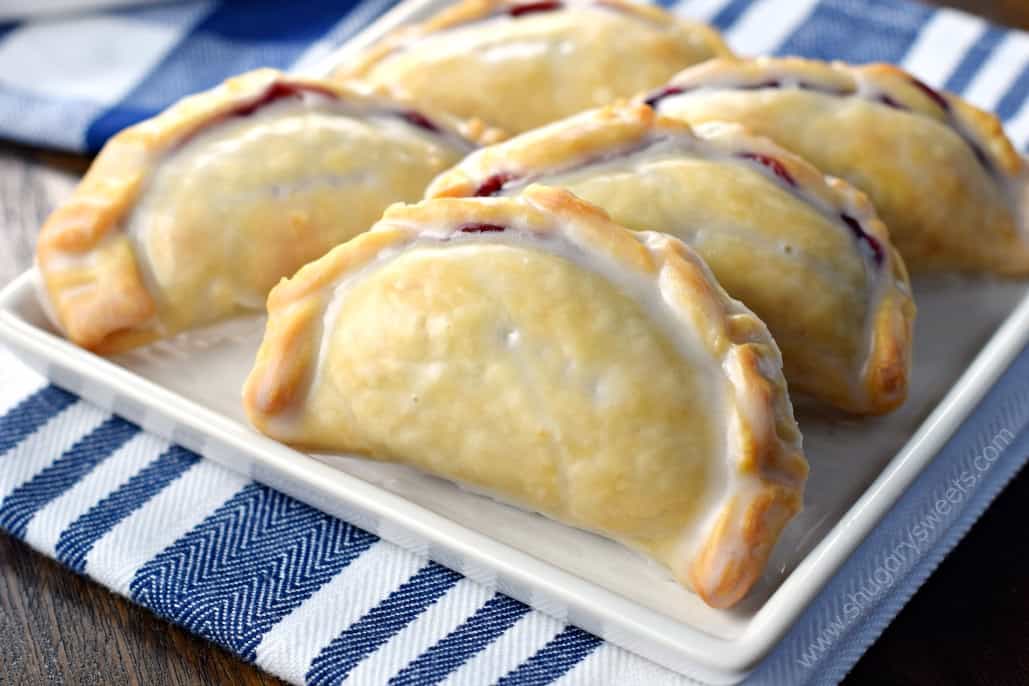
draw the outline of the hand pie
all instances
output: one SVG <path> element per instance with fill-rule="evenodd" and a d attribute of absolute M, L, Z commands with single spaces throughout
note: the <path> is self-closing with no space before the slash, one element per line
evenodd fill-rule
<path fill-rule="evenodd" d="M 36 255 L 53 313 L 70 340 L 99 352 L 117 351 L 247 310 L 262 308 L 268 291 L 282 277 L 373 224 L 392 201 L 417 199 L 434 175 L 456 162 L 474 146 L 461 133 L 483 141 L 496 135 L 471 122 L 460 130 L 448 117 L 416 111 L 399 102 L 348 87 L 261 70 L 238 77 L 213 90 L 185 99 L 157 117 L 123 131 L 108 142 L 73 195 L 45 222 Z"/>
<path fill-rule="evenodd" d="M 764 139 L 747 135 L 738 125 L 706 125 L 693 132 L 687 124 L 656 116 L 646 105 L 625 105 L 584 113 L 474 153 L 432 183 L 426 197 L 516 195 L 530 182 L 563 187 L 606 210 L 616 222 L 635 230 L 662 230 L 683 240 L 701 255 L 731 296 L 742 301 L 766 322 L 783 352 L 785 372 L 791 386 L 853 413 L 882 413 L 900 404 L 906 395 L 914 307 L 903 263 L 865 197 L 843 182 L 827 178 L 803 160 Z"/>
<path fill-rule="evenodd" d="M 730 54 L 717 32 L 704 25 L 686 21 L 653 6 L 620 0 L 465 0 L 419 25 L 393 33 L 354 62 L 336 71 L 335 78 L 361 80 L 380 86 L 395 87 L 420 101 L 460 116 L 481 118 L 510 132 L 521 132 L 591 107 L 599 106 L 659 85 L 685 67 L 710 58 Z"/>
<path fill-rule="evenodd" d="M 271 291 L 267 332 L 243 394 L 246 411 L 257 428 L 276 439 L 320 450 L 344 451 L 408 464 L 574 526 L 600 533 L 652 556 L 712 606 L 727 607 L 738 601 L 759 575 L 783 526 L 799 510 L 807 471 L 775 344 L 759 319 L 724 293 L 700 259 L 676 239 L 661 234 L 629 232 L 611 222 L 603 212 L 558 189 L 533 187 L 517 198 L 444 199 L 391 208 L 373 230 L 339 246 Z"/>
<path fill-rule="evenodd" d="M 845 179 L 868 193 L 891 232 L 891 236 L 912 271 L 962 270 L 1012 275 L 1029 275 L 1029 240 L 1021 223 L 1018 199 L 1023 183 L 1023 162 L 1004 134 L 998 119 L 951 94 L 936 91 L 896 67 L 884 64 L 860 66 L 788 58 L 745 61 L 718 60 L 680 73 L 667 85 L 641 98 L 664 114 L 696 123 L 712 120 L 738 121 L 756 134 L 767 136 L 811 161 L 825 172 Z"/>

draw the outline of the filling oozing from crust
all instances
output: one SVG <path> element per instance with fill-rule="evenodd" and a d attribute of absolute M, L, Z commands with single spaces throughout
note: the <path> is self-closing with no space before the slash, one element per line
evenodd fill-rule
<path fill-rule="evenodd" d="M 372 225 L 391 202 L 416 200 L 433 176 L 457 161 L 471 147 L 457 135 L 442 131 L 420 114 L 404 110 L 381 109 L 326 95 L 319 89 L 274 83 L 262 96 L 227 113 L 194 132 L 156 164 L 125 223 L 147 289 L 158 303 L 159 325 L 171 332 L 262 307 L 267 293 L 280 278 Z"/>
<path fill-rule="evenodd" d="M 471 17 L 459 22 L 455 22 L 433 32 L 398 44 L 389 49 L 386 55 L 391 55 L 406 48 L 415 43 L 419 39 L 466 27 L 473 24 L 505 17 L 515 19 L 531 15 L 536 15 L 576 8 L 594 7 L 618 11 L 624 10 L 619 5 L 606 3 L 601 0 L 583 0 L 570 4 L 562 0 L 529 0 L 498 8 L 491 12 L 475 17 Z"/>
<path fill-rule="evenodd" d="M 688 86 L 669 85 L 656 90 L 644 99 L 645 103 L 655 109 L 666 99 L 706 90 L 726 90 L 749 91 L 780 89 L 793 89 L 809 91 L 832 97 L 856 97 L 900 111 L 917 114 L 887 93 L 872 89 L 851 89 L 843 90 L 805 81 L 794 76 L 775 78 L 751 84 L 744 83 L 734 84 L 721 83 L 713 84 L 699 84 Z M 918 79 L 909 75 L 908 80 L 946 114 L 946 123 L 969 147 L 978 161 L 989 174 L 997 176 L 996 168 L 983 149 L 967 129 L 958 122 L 948 101 L 942 94 Z"/>
<path fill-rule="evenodd" d="M 462 233 L 493 233 L 505 231 L 506 227 L 493 224 L 477 223 L 469 223 L 461 226 L 458 230 Z"/>
<path fill-rule="evenodd" d="M 564 8 L 564 3 L 557 0 L 538 0 L 536 1 L 524 2 L 516 4 L 506 9 L 506 14 L 512 17 L 517 17 L 529 14 L 546 12 L 558 10 Z"/>
<path fill-rule="evenodd" d="M 773 172 L 773 174 L 789 186 L 795 188 L 797 187 L 797 182 L 789 172 L 781 161 L 774 157 L 762 153 L 746 152 L 742 152 L 735 155 L 741 159 L 752 160 L 763 166 Z"/>
<path fill-rule="evenodd" d="M 620 158 L 625 159 L 647 151 L 657 146 L 672 142 L 668 137 L 656 136 L 642 144 L 638 144 L 614 153 L 608 152 L 596 157 L 583 159 L 567 167 L 534 174 L 520 174 L 506 171 L 494 173 L 479 183 L 472 195 L 478 197 L 490 197 L 500 195 L 506 191 L 524 187 L 529 184 L 557 174 L 567 174 Z M 753 164 L 771 172 L 781 184 L 801 200 L 806 201 L 796 181 L 782 162 L 774 157 L 762 153 L 743 151 L 734 154 L 736 158 Z M 839 213 L 835 218 L 836 222 L 843 224 L 858 242 L 876 268 L 881 268 L 885 257 L 885 251 L 880 241 L 865 229 L 857 219 L 846 213 Z"/>
<path fill-rule="evenodd" d="M 229 119 L 252 116 L 270 105 L 292 100 L 299 104 L 308 104 L 313 99 L 321 98 L 332 101 L 341 102 L 339 94 L 329 88 L 313 83 L 292 83 L 276 81 L 269 85 L 265 92 L 248 102 L 242 103 L 218 116 L 207 121 L 178 142 L 177 147 L 181 147 L 190 141 L 195 135 L 218 125 Z M 405 121 L 411 125 L 432 133 L 445 134 L 446 132 L 423 113 L 407 108 L 390 109 L 384 108 L 379 112 L 369 112 L 368 114 L 383 116 L 394 116 Z"/>
<path fill-rule="evenodd" d="M 606 210 L 615 221 L 635 230 L 660 230 L 676 236 L 701 253 L 730 295 L 747 303 L 770 327 L 783 351 L 786 375 L 797 390 L 820 395 L 822 388 L 848 389 L 849 400 L 834 399 L 861 407 L 867 362 L 874 351 L 874 330 L 882 298 L 893 290 L 895 279 L 885 244 L 863 222 L 865 216 L 843 204 L 833 203 L 805 187 L 773 151 L 717 146 L 700 138 L 654 134 L 643 143 L 635 141 L 616 151 L 572 161 L 563 167 L 536 168 L 520 173 L 504 168 L 473 181 L 476 196 L 514 195 L 531 182 L 562 187 Z M 749 167 L 754 173 L 740 174 L 739 165 Z M 694 182 L 698 177 L 706 180 L 700 187 Z"/>

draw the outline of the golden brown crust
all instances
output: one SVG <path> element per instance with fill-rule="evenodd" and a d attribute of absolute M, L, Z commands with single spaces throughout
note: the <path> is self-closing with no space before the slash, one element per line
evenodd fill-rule
<path fill-rule="evenodd" d="M 157 116 L 125 130 L 113 137 L 105 146 L 71 197 L 53 212 L 42 227 L 37 249 L 38 265 L 55 314 L 68 337 L 81 346 L 100 352 L 112 352 L 157 338 L 160 330 L 147 324 L 155 317 L 156 303 L 143 280 L 130 242 L 122 230 L 147 178 L 160 158 L 204 127 L 252 103 L 258 103 L 277 85 L 319 92 L 366 107 L 403 108 L 408 105 L 382 93 L 262 69 L 229 80 L 216 89 L 186 98 Z M 431 113 L 434 124 L 477 143 L 493 142 L 502 136 L 496 130 L 474 121 L 460 123 L 447 116 Z"/>
<path fill-rule="evenodd" d="M 779 58 L 761 57 L 753 59 L 714 59 L 687 70 L 671 80 L 670 85 L 682 87 L 714 85 L 756 84 L 768 81 L 770 76 L 793 79 L 839 94 L 874 97 L 877 90 L 890 96 L 892 100 L 913 112 L 941 122 L 956 125 L 983 147 L 993 163 L 1007 175 L 1018 175 L 1024 166 L 1022 158 L 1004 133 L 1002 125 L 997 117 L 972 105 L 954 94 L 931 89 L 904 70 L 892 64 L 880 63 L 853 65 L 838 61 L 823 61 L 794 57 Z"/>
<path fill-rule="evenodd" d="M 739 126 L 702 127 L 695 131 L 683 121 L 657 115 L 647 104 L 617 104 L 577 115 L 474 152 L 455 167 L 437 177 L 426 191 L 425 198 L 474 196 L 489 179 L 506 178 L 516 189 L 521 180 L 539 179 L 597 161 L 601 164 L 621 152 L 629 153 L 653 142 L 674 140 L 682 143 L 682 155 L 729 157 L 735 153 L 759 154 L 775 160 L 783 174 L 793 181 L 791 186 L 778 179 L 800 202 L 807 203 L 830 216 L 850 216 L 885 250 L 878 281 L 887 280 L 881 287 L 873 284 L 867 336 L 868 354 L 861 367 L 854 369 L 852 387 L 837 389 L 820 386 L 817 394 L 843 410 L 861 414 L 882 414 L 900 405 L 906 397 L 914 311 L 907 274 L 903 261 L 891 243 L 887 226 L 880 220 L 867 197 L 845 182 L 825 175 L 807 161 L 764 138 L 752 136 Z M 767 173 L 760 161 L 750 159 L 756 170 Z M 833 219 L 843 232 L 851 231 L 838 219 Z"/>
<path fill-rule="evenodd" d="M 739 601 L 760 576 L 782 529 L 801 510 L 808 465 L 800 446 L 800 432 L 794 420 L 785 379 L 768 375 L 768 360 L 778 358 L 778 351 L 762 323 L 749 314 L 731 316 L 732 323 L 722 334 L 727 344 L 724 365 L 733 377 L 738 417 L 736 452 L 730 459 L 740 473 L 756 475 L 761 487 L 738 494 L 723 504 L 720 515 L 687 569 L 674 570 L 681 582 L 686 582 L 711 607 L 727 608 Z M 717 284 L 704 264 L 680 242 L 666 237 L 660 250 L 665 254 L 664 264 L 685 281 Z M 713 299 L 728 299 L 724 292 L 717 294 L 708 289 Z"/>
<path fill-rule="evenodd" d="M 407 206 L 394 205 L 373 229 L 340 246 L 280 284 L 270 293 L 268 330 L 244 390 L 244 407 L 253 424 L 266 432 L 279 418 L 293 416 L 302 409 L 316 361 L 316 342 L 322 335 L 322 315 L 339 281 L 394 255 L 416 240 L 449 241 L 470 223 L 510 227 L 542 237 L 541 247 L 563 241 L 600 260 L 611 261 L 651 282 L 677 321 L 694 332 L 729 377 L 731 416 L 726 422 L 727 468 L 753 485 L 719 502 L 719 514 L 703 531 L 699 553 L 683 559 L 684 551 L 672 551 L 662 556 L 679 581 L 694 588 L 706 602 L 725 608 L 740 599 L 759 576 L 781 529 L 800 508 L 807 469 L 781 369 L 779 352 L 762 322 L 722 290 L 700 258 L 678 240 L 661 234 L 629 232 L 611 222 L 605 213 L 563 190 L 533 185 L 517 198 L 479 199 L 438 199 Z"/>
<path fill-rule="evenodd" d="M 266 334 L 262 349 L 267 351 L 256 363 L 252 376 L 255 380 L 254 385 L 248 385 L 244 402 L 253 403 L 265 414 L 274 414 L 280 412 L 297 401 L 297 393 L 310 369 L 315 352 L 311 344 L 312 338 L 307 334 L 315 324 L 319 313 L 313 302 L 304 302 L 279 314 L 277 326 Z"/>
<path fill-rule="evenodd" d="M 845 178 L 869 194 L 892 231 L 893 241 L 913 272 L 963 271 L 1014 276 L 1029 274 L 1029 241 L 1022 215 L 1025 211 L 1020 195 L 1027 169 L 996 117 L 947 92 L 935 90 L 896 66 L 881 64 L 859 66 L 795 58 L 760 58 L 751 60 L 714 60 L 686 69 L 661 88 L 639 97 L 667 114 L 694 122 L 735 120 L 801 154 L 828 172 Z M 805 120 L 805 126 L 794 125 L 798 117 Z"/>
<path fill-rule="evenodd" d="M 807 462 L 797 443 L 798 435 L 794 423 L 780 421 L 790 406 L 786 386 L 770 380 L 761 368 L 765 354 L 760 344 L 751 343 L 741 346 L 737 360 L 743 381 L 738 387 L 746 389 L 753 396 L 748 402 L 768 405 L 779 408 L 776 414 L 759 415 L 747 425 L 738 461 L 742 471 L 761 475 L 763 487 L 757 491 L 737 496 L 724 506 L 720 517 L 688 571 L 692 586 L 708 605 L 719 608 L 730 607 L 740 600 L 760 576 L 782 529 L 802 508 L 802 494 L 795 485 L 806 481 L 808 470 Z M 726 549 L 744 551 L 743 554 L 725 556 Z"/>
<path fill-rule="evenodd" d="M 595 107 L 665 81 L 682 68 L 713 57 L 732 55 L 717 31 L 705 25 L 685 20 L 652 5 L 618 0 L 561 0 L 537 3 L 524 0 L 463 0 L 420 24 L 403 27 L 380 40 L 357 57 L 336 68 L 332 79 L 372 83 L 407 94 L 413 99 L 459 115 L 480 117 L 510 132 L 523 132 L 590 107 Z M 541 49 L 528 58 L 518 47 L 528 40 Z M 634 59 L 628 62 L 618 57 L 631 52 Z M 449 80 L 455 82 L 441 89 L 438 82 Z M 618 50 L 610 50 L 609 43 L 620 42 Z"/>
<path fill-rule="evenodd" d="M 487 18 L 494 14 L 525 3 L 514 0 L 463 0 L 448 7 L 421 23 L 400 28 L 389 34 L 352 61 L 340 66 L 331 76 L 336 80 L 359 79 L 370 71 L 379 62 L 395 50 L 422 37 Z M 731 52 L 719 33 L 706 24 L 691 21 L 672 15 L 653 5 L 622 0 L 600 0 L 597 4 L 616 8 L 622 12 L 661 24 L 674 23 L 690 30 L 702 33 L 714 54 L 730 56 Z"/>
<path fill-rule="evenodd" d="M 885 414 L 901 406 L 907 397 L 910 365 L 910 350 L 917 307 L 908 290 L 891 289 L 883 298 L 883 302 L 873 316 L 871 327 L 872 334 L 871 349 L 864 369 L 865 383 L 869 404 L 866 411 L 870 414 Z M 895 248 L 890 248 L 894 282 L 901 284 L 910 284 L 904 262 Z"/>
<path fill-rule="evenodd" d="M 659 116 L 647 105 L 620 102 L 542 127 L 472 153 L 458 165 L 438 176 L 426 190 L 425 197 L 466 197 L 474 194 L 481 183 L 493 174 L 508 173 L 518 178 L 531 178 L 535 175 L 552 172 L 571 167 L 615 150 L 626 150 L 656 135 L 691 135 L 692 129 L 686 122 Z"/>
<path fill-rule="evenodd" d="M 1024 165 L 1022 158 L 1004 132 L 1002 123 L 994 114 L 977 108 L 958 96 L 948 92 L 934 90 L 933 93 L 947 103 L 956 124 L 973 137 L 985 150 L 991 160 L 1003 173 L 1014 176 L 1020 173 Z M 924 90 L 927 86 L 916 80 L 911 74 L 892 64 L 879 63 L 855 66 L 840 62 L 831 62 L 829 68 L 847 71 L 863 76 L 869 82 L 877 85 L 913 110 L 945 122 L 949 114 Z"/>
<path fill-rule="evenodd" d="M 901 406 L 907 398 L 910 373 L 914 323 L 917 311 L 906 265 L 901 255 L 890 240 L 888 228 L 878 216 L 868 196 L 840 179 L 830 178 L 828 184 L 838 195 L 844 212 L 858 220 L 866 232 L 876 238 L 884 248 L 882 267 L 883 275 L 878 304 L 869 314 L 869 349 L 862 375 L 865 397 L 859 400 L 839 398 L 837 405 L 850 412 L 877 415 L 885 414 Z"/>
<path fill-rule="evenodd" d="M 270 318 L 274 318 L 275 326 L 269 324 L 256 361 L 244 389 L 244 403 L 253 424 L 263 430 L 267 417 L 287 410 L 300 400 L 300 393 L 307 384 L 315 361 L 316 350 L 308 344 L 314 339 L 322 304 L 321 293 L 343 274 L 369 263 L 382 251 L 410 239 L 406 232 L 375 231 L 362 234 L 347 243 L 348 250 L 334 249 L 322 258 L 303 267 L 291 279 L 284 279 L 270 292 L 267 303 Z"/>

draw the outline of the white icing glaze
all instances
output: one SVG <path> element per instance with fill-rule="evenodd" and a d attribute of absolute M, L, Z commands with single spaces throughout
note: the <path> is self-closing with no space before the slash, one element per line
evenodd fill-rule
<path fill-rule="evenodd" d="M 175 279 L 175 270 L 166 265 L 162 268 L 156 267 L 160 248 L 149 240 L 148 233 L 156 227 L 173 222 L 174 208 L 169 209 L 162 198 L 146 191 L 156 187 L 174 187 L 176 180 L 187 176 L 192 170 L 218 166 L 231 159 L 239 148 L 266 135 L 290 136 L 313 130 L 337 131 L 340 136 L 359 135 L 369 127 L 379 130 L 384 138 L 401 141 L 409 140 L 428 153 L 444 144 L 465 151 L 471 145 L 455 133 L 442 129 L 436 133 L 403 120 L 402 111 L 386 112 L 379 103 L 341 100 L 318 92 L 302 91 L 297 95 L 271 102 L 244 116 L 231 116 L 205 127 L 186 139 L 181 146 L 170 150 L 157 165 L 140 194 L 140 200 L 125 221 L 126 232 L 132 242 L 144 283 L 153 297 L 160 302 L 169 285 L 161 281 Z M 283 197 L 320 185 L 340 188 L 363 181 L 373 181 L 377 171 L 372 163 L 357 172 L 347 175 L 320 175 L 305 177 L 289 185 L 278 184 L 263 187 L 259 192 L 275 197 Z M 266 292 L 246 291 L 233 287 L 233 297 L 241 308 L 257 310 L 264 308 Z M 206 198 L 197 198 L 197 202 L 218 203 L 218 193 Z M 218 279 L 212 279 L 210 288 L 222 287 Z M 210 319 L 200 314 L 199 320 Z"/>
<path fill-rule="evenodd" d="M 828 97 L 855 97 L 871 104 L 886 107 L 890 106 L 879 101 L 880 96 L 889 95 L 865 73 L 860 71 L 848 72 L 854 83 L 854 89 L 843 92 L 836 91 L 832 86 L 823 86 L 804 79 L 791 72 L 786 72 L 776 69 L 768 69 L 764 80 L 773 79 L 779 83 L 768 90 L 806 89 L 810 92 Z M 978 150 L 990 160 L 991 168 L 987 170 L 1001 188 L 1015 214 L 1022 213 L 1019 197 L 1022 185 L 1017 178 L 996 172 L 996 161 L 990 158 L 989 148 L 979 144 L 977 135 L 955 112 L 952 104 L 945 112 L 946 119 L 941 121 L 907 107 L 901 109 L 891 108 L 898 112 L 927 119 L 950 129 L 970 147 Z M 745 84 L 732 74 L 690 88 L 682 93 L 664 95 L 655 107 L 660 112 L 674 113 L 676 100 L 685 101 L 713 91 L 737 90 Z"/>
<path fill-rule="evenodd" d="M 419 49 L 441 57 L 460 56 L 472 53 L 487 61 L 504 61 L 514 58 L 534 60 L 550 52 L 557 60 L 573 52 L 573 46 L 566 38 L 554 39 L 576 33 L 576 27 L 588 25 L 594 20 L 590 15 L 598 12 L 617 13 L 622 21 L 647 22 L 660 28 L 652 19 L 622 8 L 593 0 L 565 0 L 559 7 L 510 16 L 508 7 L 502 7 L 494 14 L 472 19 L 428 34 L 415 36 L 397 46 L 385 59 L 416 45 Z"/>
<path fill-rule="evenodd" d="M 744 145 L 727 144 L 727 140 L 740 129 L 737 125 L 718 122 L 709 122 L 693 127 L 696 136 L 653 134 L 645 141 L 624 150 L 612 152 L 600 158 L 571 162 L 566 169 L 549 170 L 540 175 L 514 180 L 504 185 L 499 195 L 515 195 L 528 183 L 536 182 L 558 186 L 573 186 L 590 178 L 631 171 L 635 175 L 646 174 L 645 165 L 657 165 L 664 161 L 673 161 L 685 157 L 744 165 L 775 183 L 798 200 L 815 209 L 842 233 L 864 266 L 867 304 L 863 339 L 866 343 L 865 360 L 851 381 L 855 389 L 860 387 L 860 379 L 864 378 L 875 344 L 873 332 L 878 305 L 890 290 L 892 284 L 907 293 L 906 284 L 895 278 L 886 261 L 879 266 L 851 230 L 840 218 L 841 208 L 830 204 L 815 194 L 806 192 L 802 185 L 790 185 L 759 163 L 733 156 L 738 153 L 759 152 Z M 827 267 L 807 257 L 800 251 L 794 251 L 788 255 L 790 260 L 814 269 L 831 281 L 833 274 L 826 271 Z M 861 223 L 862 211 L 854 205 L 850 197 L 841 209 Z M 747 233 L 747 241 L 760 243 L 765 250 L 782 249 L 765 238 Z M 688 243 L 702 239 L 705 227 L 688 227 L 694 234 Z M 676 234 L 683 238 L 688 232 L 680 229 Z M 720 231 L 731 230 L 723 226 Z"/>

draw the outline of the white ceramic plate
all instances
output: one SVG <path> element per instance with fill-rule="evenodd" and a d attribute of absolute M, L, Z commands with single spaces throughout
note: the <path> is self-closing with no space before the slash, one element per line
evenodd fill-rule
<path fill-rule="evenodd" d="M 184 335 L 108 359 L 97 357 L 56 336 L 36 298 L 35 272 L 27 272 L 0 293 L 0 341 L 56 383 L 216 461 L 410 549 L 419 551 L 473 578 L 696 679 L 712 683 L 738 682 L 776 644 L 807 604 L 946 441 L 1029 339 L 1029 304 L 1024 283 L 977 282 L 957 278 L 915 284 L 919 306 L 911 397 L 902 409 L 888 417 L 864 420 L 823 417 L 797 408 L 811 470 L 804 511 L 787 528 L 761 581 L 743 603 L 731 611 L 712 610 L 670 579 L 660 567 L 607 540 L 495 502 L 408 468 L 345 457 L 304 455 L 255 433 L 245 422 L 238 397 L 261 336 L 263 318 L 242 319 Z"/>
<path fill-rule="evenodd" d="M 444 564 L 538 608 L 698 680 L 713 683 L 735 683 L 743 678 L 786 632 L 806 606 L 951 435 L 1029 339 L 1029 303 L 1025 283 L 943 278 L 915 283 L 918 308 L 911 395 L 904 407 L 888 417 L 864 420 L 834 418 L 797 408 L 812 469 L 804 511 L 786 530 L 761 581 L 745 601 L 731 611 L 713 610 L 671 580 L 661 568 L 609 541 L 509 507 L 406 468 L 345 457 L 304 455 L 257 434 L 245 422 L 239 401 L 240 388 L 252 362 L 264 325 L 261 318 L 234 321 L 104 360 L 55 336 L 35 296 L 34 272 L 28 272 L 0 293 L 0 341 L 57 383 L 207 457 Z M 394 9 L 320 69 L 326 69 L 391 26 L 425 14 L 439 4 L 434 0 L 411 0 Z"/>

